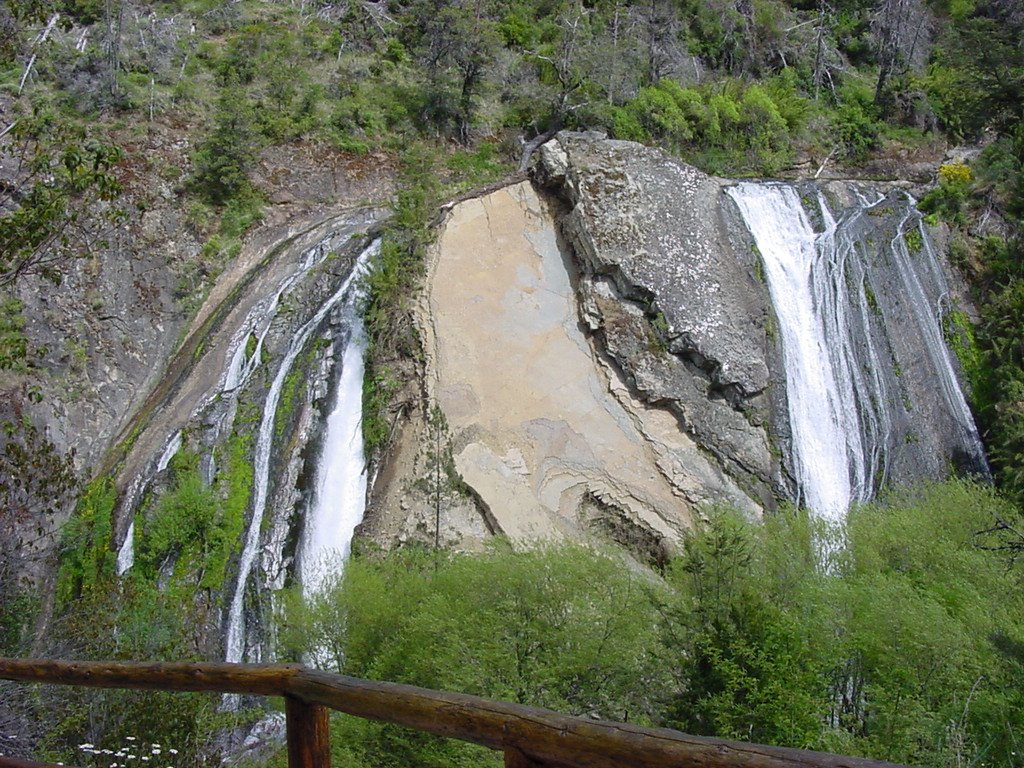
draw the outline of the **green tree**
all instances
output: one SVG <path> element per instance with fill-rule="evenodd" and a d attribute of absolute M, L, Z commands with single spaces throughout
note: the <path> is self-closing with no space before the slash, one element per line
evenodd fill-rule
<path fill-rule="evenodd" d="M 816 573 L 809 542 L 800 519 L 792 512 L 784 523 L 771 526 L 771 534 L 757 530 L 730 511 L 713 511 L 706 527 L 686 540 L 682 557 L 673 563 L 669 578 L 677 590 L 663 609 L 666 661 L 675 670 L 677 694 L 667 712 L 667 723 L 687 732 L 803 747 L 814 746 L 820 737 L 822 714 L 828 707 L 828 658 L 813 635 L 820 622 L 812 605 L 802 605 Z M 799 617 L 788 609 L 796 605 L 813 610 Z M 785 557 L 771 558 L 770 547 L 785 549 Z M 771 542 L 769 535 L 785 537 Z"/>
<path fill-rule="evenodd" d="M 441 524 L 443 512 L 458 498 L 459 492 L 465 488 L 464 484 L 455 466 L 447 420 L 442 410 L 435 404 L 430 409 L 427 420 L 427 433 L 428 445 L 426 457 L 426 474 L 417 483 L 430 500 L 434 513 L 434 550 L 441 549 Z"/>
<path fill-rule="evenodd" d="M 21 279 L 37 275 L 58 283 L 69 260 L 88 256 L 104 245 L 103 235 L 107 228 L 121 218 L 121 211 L 112 203 L 122 191 L 114 170 L 122 155 L 119 149 L 90 137 L 83 131 L 51 113 L 39 110 L 17 119 L 12 129 L 15 145 L 10 152 L 16 178 L 0 192 L 0 292 Z"/>
<path fill-rule="evenodd" d="M 250 188 L 248 173 L 255 161 L 257 143 L 252 110 L 244 90 L 235 82 L 231 82 L 222 89 L 218 100 L 213 126 L 209 134 L 197 148 L 194 157 L 194 172 L 192 182 L 194 189 L 211 204 L 224 205 Z"/>

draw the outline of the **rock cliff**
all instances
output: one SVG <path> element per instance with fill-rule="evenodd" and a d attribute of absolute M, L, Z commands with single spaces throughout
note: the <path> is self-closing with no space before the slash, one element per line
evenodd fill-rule
<path fill-rule="evenodd" d="M 726 502 L 754 515 L 803 495 L 801 468 L 816 458 L 800 457 L 790 394 L 785 345 L 767 283 L 765 262 L 732 191 L 736 182 L 707 176 L 659 151 L 594 135 L 562 133 L 540 148 L 533 184 L 524 182 L 452 206 L 441 225 L 419 318 L 426 351 L 426 399 L 440 408 L 444 426 L 431 428 L 424 412 L 406 424 L 391 462 L 382 474 L 365 531 L 385 542 L 432 538 L 437 525 L 446 543 L 470 546 L 497 531 L 518 541 L 600 533 L 650 558 L 678 538 L 703 503 Z M 840 388 L 851 402 L 822 411 L 846 409 L 853 436 L 837 448 L 836 477 L 857 487 L 848 500 L 866 499 L 885 485 L 944 476 L 950 463 L 984 473 L 984 457 L 955 380 L 938 316 L 949 310 L 948 288 L 919 217 L 904 193 L 894 188 L 833 181 L 789 186 L 806 228 L 819 304 L 835 309 L 820 356 L 853 382 Z M 458 475 L 442 506 L 437 485 L 426 480 L 444 441 Z M 907 243 L 923 252 L 915 262 Z"/>
<path fill-rule="evenodd" d="M 461 531 L 464 539 L 477 540 L 488 528 L 520 542 L 600 532 L 648 556 L 656 556 L 663 541 L 674 542 L 692 519 L 694 505 L 704 501 L 728 501 L 754 511 L 756 507 L 733 479 L 680 426 L 676 416 L 639 391 L 616 357 L 626 345 L 638 353 L 651 388 L 669 389 L 671 383 L 657 377 L 682 374 L 667 361 L 674 358 L 651 331 L 647 317 L 634 302 L 621 300 L 619 286 L 581 271 L 556 222 L 566 213 L 557 200 L 524 182 L 454 206 L 444 221 L 426 283 L 426 299 L 419 313 L 427 352 L 427 389 L 446 417 L 454 464 L 469 491 L 464 503 L 445 506 L 461 520 L 472 519 L 472 506 L 478 507 L 487 525 Z M 391 476 L 378 512 L 367 524 L 377 535 L 407 537 L 431 532 L 434 523 L 429 494 L 418 491 L 415 478 L 424 476 L 431 449 L 423 419 L 407 428 L 397 451 L 399 470 Z M 615 327 L 614 346 L 596 335 L 595 316 Z M 451 518 L 442 521 L 451 540 L 457 527 Z M 583 296 L 586 314 L 581 316 L 578 296 Z"/>

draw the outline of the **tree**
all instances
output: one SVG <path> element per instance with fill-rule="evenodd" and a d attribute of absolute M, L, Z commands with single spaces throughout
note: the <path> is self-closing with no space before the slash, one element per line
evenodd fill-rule
<path fill-rule="evenodd" d="M 454 133 L 462 143 L 468 143 L 476 110 L 476 103 L 487 81 L 488 72 L 501 43 L 496 24 L 497 6 L 490 0 L 461 0 L 451 3 L 434 0 L 420 0 L 410 6 L 407 22 L 414 27 L 409 32 L 408 47 L 415 51 L 426 70 L 427 92 L 423 112 L 424 119 L 444 133 Z"/>
<path fill-rule="evenodd" d="M 889 112 L 894 102 L 889 88 L 893 80 L 910 69 L 920 67 L 927 60 L 930 50 L 933 18 L 923 0 L 880 0 L 871 17 L 870 27 L 875 41 L 875 49 L 879 70 L 875 93 L 875 103 L 885 114 Z"/>
<path fill-rule="evenodd" d="M 827 706 L 827 660 L 810 638 L 816 618 L 810 614 L 802 623 L 789 614 L 785 606 L 795 596 L 778 594 L 764 554 L 764 544 L 757 532 L 730 511 L 714 510 L 706 527 L 686 539 L 682 557 L 674 563 L 668 579 L 678 588 L 663 608 L 666 662 L 672 665 L 677 679 L 676 695 L 667 711 L 668 724 L 687 732 L 804 747 L 815 742 L 820 730 L 821 714 Z M 778 561 L 796 565 L 788 576 L 796 581 L 793 590 L 813 576 L 813 559 L 797 545 Z M 789 520 L 793 531 L 800 529 L 797 521 Z M 774 533 L 789 533 L 781 525 Z"/>
<path fill-rule="evenodd" d="M 249 188 L 248 172 L 256 160 L 256 138 L 252 110 L 244 91 L 236 82 L 232 81 L 220 92 L 212 130 L 197 149 L 194 158 L 195 166 L 192 183 L 197 192 L 213 205 L 223 205 Z"/>
<path fill-rule="evenodd" d="M 431 501 L 434 512 L 434 547 L 437 551 L 441 545 L 441 523 L 442 513 L 445 508 L 458 499 L 460 492 L 465 486 L 455 466 L 447 420 L 442 410 L 436 404 L 431 407 L 427 421 L 427 430 L 429 446 L 426 456 L 426 475 L 419 484 Z"/>
<path fill-rule="evenodd" d="M 11 131 L 13 142 L 6 150 L 16 166 L 14 179 L 0 187 L 0 290 L 9 288 L 17 281 L 36 274 L 59 283 L 62 271 L 70 260 L 88 256 L 104 245 L 103 236 L 108 227 L 120 220 L 122 213 L 113 203 L 121 192 L 121 186 L 115 174 L 116 164 L 123 155 L 118 148 L 94 139 L 52 114 L 38 110 L 19 118 Z"/>

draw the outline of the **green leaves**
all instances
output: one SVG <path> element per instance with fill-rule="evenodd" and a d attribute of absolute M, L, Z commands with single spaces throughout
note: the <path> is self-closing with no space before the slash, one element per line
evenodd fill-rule
<path fill-rule="evenodd" d="M 983 759 L 991 765 L 1014 765 L 1016 724 L 1023 719 L 1024 598 L 1018 573 L 1007 570 L 996 529 L 983 534 L 998 519 L 1015 520 L 1012 509 L 986 488 L 955 482 L 903 493 L 852 511 L 845 532 L 834 531 L 792 509 L 753 523 L 728 510 L 711 510 L 668 570 L 667 583 L 631 571 L 620 561 L 576 545 L 516 553 L 499 546 L 482 555 L 438 555 L 418 549 L 350 561 L 343 582 L 305 606 L 296 597 L 287 612 L 282 638 L 291 656 L 326 647 L 339 670 L 355 675 L 472 693 L 567 711 L 668 726 L 688 732 L 866 756 L 923 765 L 963 764 Z M 393 733 L 366 728 L 349 747 L 363 760 L 394 750 L 393 760 L 429 766 L 446 754 L 437 741 L 397 739 Z M 819 563 L 828 551 L 828 569 Z"/>
<path fill-rule="evenodd" d="M 253 110 L 243 89 L 234 80 L 224 87 L 219 98 L 213 128 L 197 149 L 194 158 L 195 169 L 192 180 L 193 187 L 208 203 L 220 206 L 250 190 L 248 172 L 255 161 L 257 137 L 255 132 Z"/>
<path fill-rule="evenodd" d="M 89 255 L 94 248 L 102 244 L 102 233 L 106 227 L 121 220 L 122 212 L 111 204 L 122 191 L 114 170 L 122 156 L 121 149 L 89 137 L 47 112 L 38 111 L 20 119 L 12 130 L 22 161 L 18 163 L 15 178 L 0 195 L 0 287 L 4 288 L 27 276 L 40 275 L 58 284 L 69 260 Z"/>
<path fill-rule="evenodd" d="M 806 99 L 797 95 L 791 79 L 778 78 L 767 87 L 732 80 L 715 87 L 684 87 L 674 80 L 664 78 L 657 85 L 641 88 L 635 99 L 612 110 L 612 122 L 616 138 L 659 144 L 713 172 L 728 173 L 772 172 L 779 169 L 792 152 L 792 145 L 807 112 Z"/>
<path fill-rule="evenodd" d="M 595 712 L 605 717 L 649 722 L 655 700 L 667 680 L 652 658 L 655 616 L 647 579 L 633 574 L 619 561 L 573 545 L 520 553 L 499 546 L 482 555 L 430 555 L 421 551 L 402 551 L 379 561 L 359 559 L 349 562 L 341 588 L 321 600 L 333 607 L 324 617 L 334 623 L 342 606 L 344 619 L 332 626 L 342 627 L 345 673 L 484 695 L 581 714 Z M 325 633 L 295 627 L 294 640 L 307 636 L 319 638 Z M 312 615 L 313 627 L 328 627 Z"/>

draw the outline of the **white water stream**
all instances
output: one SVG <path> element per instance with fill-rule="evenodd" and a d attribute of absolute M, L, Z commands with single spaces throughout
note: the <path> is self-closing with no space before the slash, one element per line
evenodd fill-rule
<path fill-rule="evenodd" d="M 876 485 L 884 483 L 888 470 L 887 446 L 893 427 L 893 404 L 901 402 L 899 394 L 881 372 L 892 363 L 877 350 L 869 327 L 873 297 L 867 287 L 867 266 L 848 225 L 878 203 L 865 201 L 839 226 L 820 193 L 817 201 L 822 221 L 822 232 L 815 233 L 796 189 L 785 184 L 741 183 L 726 191 L 736 203 L 760 251 L 782 341 L 792 446 L 792 464 L 801 502 L 815 514 L 834 522 L 842 521 L 850 504 L 870 499 Z M 963 432 L 963 444 L 980 457 L 984 455 L 976 428 L 954 372 L 935 308 L 931 305 L 915 269 L 928 269 L 936 284 L 943 284 L 930 242 L 922 230 L 921 235 L 926 251 L 912 261 L 904 235 L 906 225 L 914 220 L 913 208 L 909 207 L 888 249 L 901 281 L 902 294 L 916 322 L 906 332 L 915 335 L 930 362 L 949 411 Z"/>
<path fill-rule="evenodd" d="M 366 338 L 358 304 L 363 291 L 355 290 L 346 305 L 350 334 L 341 361 L 334 406 L 328 418 L 317 468 L 314 495 L 305 519 L 298 553 L 297 570 L 304 596 L 313 595 L 339 576 L 349 551 L 356 526 L 361 522 L 365 509 L 367 480 L 361 428 L 362 410 L 362 392 Z"/>
<path fill-rule="evenodd" d="M 129 524 L 124 540 L 117 554 L 116 561 L 116 572 L 118 576 L 122 576 L 134 566 L 134 518 Z M 154 474 L 164 471 L 168 467 L 171 460 L 182 446 L 182 434 L 179 429 L 171 438 L 157 462 Z M 134 510 L 134 499 L 145 487 L 146 483 L 141 482 L 137 479 L 130 492 L 127 509 Z"/>
<path fill-rule="evenodd" d="M 327 299 L 314 316 L 295 333 L 273 380 L 265 402 L 254 454 L 254 505 L 240 558 L 238 580 L 229 610 L 227 622 L 225 661 L 240 662 L 244 655 L 245 616 L 244 607 L 245 592 L 256 556 L 269 488 L 269 467 L 272 448 L 275 418 L 284 382 L 294 362 L 329 313 L 349 294 L 354 282 L 362 278 L 370 259 L 379 248 L 379 241 L 375 241 L 359 256 L 351 273 L 333 295 Z M 321 535 L 314 533 L 313 538 L 319 540 Z"/>
<path fill-rule="evenodd" d="M 934 273 L 939 268 L 933 245 L 928 237 L 921 232 L 925 258 L 912 260 L 904 230 L 910 218 L 909 213 L 899 227 L 891 245 L 905 293 L 909 298 L 921 332 L 921 339 L 934 368 L 938 373 L 939 387 L 951 412 L 955 414 L 966 444 L 974 447 L 976 456 L 984 456 L 984 447 L 969 407 L 957 380 L 950 352 L 944 341 L 939 318 L 931 309 L 926 299 L 924 290 L 913 264 L 922 260 L 925 268 Z"/>
<path fill-rule="evenodd" d="M 854 494 L 856 482 L 851 483 L 851 475 L 861 478 L 858 418 L 852 397 L 846 397 L 849 383 L 837 377 L 832 360 L 821 303 L 830 292 L 824 269 L 816 268 L 819 262 L 817 238 L 794 189 L 786 186 L 744 183 L 726 190 L 737 204 L 760 250 L 782 340 L 795 474 L 806 505 L 817 514 L 834 521 L 841 520 Z"/>

